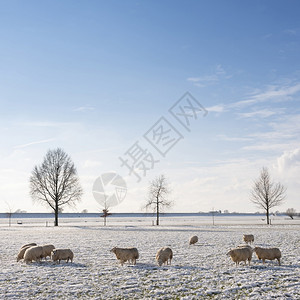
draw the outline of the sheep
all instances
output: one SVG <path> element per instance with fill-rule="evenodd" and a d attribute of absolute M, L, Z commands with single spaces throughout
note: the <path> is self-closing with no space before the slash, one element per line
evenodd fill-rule
<path fill-rule="evenodd" d="M 122 265 L 127 261 L 128 261 L 134 265 L 136 264 L 136 261 L 139 257 L 139 253 L 137 249 L 138 248 L 120 248 L 114 247 L 109 251 L 115 254 L 117 259 L 120 261 L 121 265 Z"/>
<path fill-rule="evenodd" d="M 69 249 L 53 249 L 51 253 L 51 258 L 53 261 L 54 262 L 58 261 L 59 264 L 61 260 L 66 260 L 67 264 L 69 260 L 72 262 L 73 262 L 73 258 L 74 256 L 73 252 Z"/>
<path fill-rule="evenodd" d="M 51 257 L 51 252 L 55 249 L 54 245 L 50 244 L 45 245 L 41 246 L 43 247 L 43 258 L 47 259 L 47 256 Z"/>
<path fill-rule="evenodd" d="M 190 245 L 194 244 L 198 242 L 198 237 L 196 236 L 192 236 L 189 241 L 189 245 Z"/>
<path fill-rule="evenodd" d="M 24 246 L 20 249 L 18 254 L 17 257 L 17 262 L 18 262 L 22 259 L 24 258 L 25 251 L 29 248 L 33 247 L 29 245 L 30 246 L 25 246 L 24 248 Z"/>
<path fill-rule="evenodd" d="M 161 266 L 163 264 L 168 264 L 168 261 L 170 261 L 170 265 L 171 265 L 171 261 L 173 257 L 173 253 L 171 249 L 168 247 L 162 247 L 164 248 L 159 249 L 156 255 L 156 259 L 159 266 Z"/>
<path fill-rule="evenodd" d="M 243 237 L 244 242 L 252 244 L 250 243 L 254 242 L 254 235 L 250 234 L 244 234 Z"/>
<path fill-rule="evenodd" d="M 35 243 L 31 243 L 23 245 L 20 249 L 30 246 L 37 246 L 37 244 Z"/>
<path fill-rule="evenodd" d="M 249 263 L 249 266 L 252 258 L 252 249 L 249 249 L 249 247 L 237 247 L 239 248 L 232 249 L 226 254 L 229 255 L 231 257 L 232 261 L 236 263 L 236 267 L 241 261 L 244 261 L 246 266 L 246 263 L 247 259 Z"/>
<path fill-rule="evenodd" d="M 26 250 L 24 254 L 24 261 L 27 265 L 30 261 L 31 263 L 34 259 L 34 261 L 39 262 L 40 260 L 43 256 L 43 247 L 39 246 L 33 246 L 27 249 Z"/>
<path fill-rule="evenodd" d="M 253 254 L 253 249 L 250 245 L 246 244 L 242 244 L 237 247 L 238 248 L 247 248 L 251 250 Z"/>
<path fill-rule="evenodd" d="M 280 265 L 281 251 L 277 248 L 266 248 L 256 247 L 255 246 L 254 251 L 259 259 L 262 259 L 264 265 L 266 259 L 268 260 L 272 260 L 276 259 L 278 260 L 278 264 Z"/>

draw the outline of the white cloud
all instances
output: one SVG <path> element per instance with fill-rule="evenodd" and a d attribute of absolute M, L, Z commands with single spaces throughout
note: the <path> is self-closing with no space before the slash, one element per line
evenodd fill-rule
<path fill-rule="evenodd" d="M 103 165 L 103 163 L 99 161 L 87 160 L 85 162 L 84 160 L 83 167 L 85 168 L 89 168 L 98 167 Z"/>
<path fill-rule="evenodd" d="M 217 139 L 225 141 L 241 142 L 248 141 L 252 141 L 253 139 L 254 138 L 246 137 L 230 137 L 226 135 L 217 135 Z"/>
<path fill-rule="evenodd" d="M 95 110 L 95 108 L 91 106 L 83 106 L 76 108 L 72 111 L 83 112 L 91 111 Z"/>
<path fill-rule="evenodd" d="M 206 110 L 209 112 L 213 112 L 220 113 L 225 111 L 226 110 L 224 105 L 223 104 L 219 104 L 219 105 L 212 106 L 210 107 L 206 107 Z"/>
<path fill-rule="evenodd" d="M 278 113 L 274 111 L 266 109 L 261 109 L 263 110 L 259 110 L 245 113 L 238 113 L 238 116 L 242 118 L 252 118 L 257 117 L 266 118 L 276 114 Z"/>
<path fill-rule="evenodd" d="M 26 147 L 38 144 L 46 143 L 54 141 L 56 139 L 51 138 L 53 139 L 49 139 L 37 141 L 32 142 L 21 145 L 18 145 L 14 147 L 15 149 L 26 148 Z"/>
<path fill-rule="evenodd" d="M 225 78 L 227 79 L 231 77 L 232 76 L 226 76 L 226 72 L 222 66 L 222 65 L 219 64 L 215 66 L 212 72 L 212 74 L 195 77 L 191 77 L 187 78 L 187 82 L 188 81 L 195 83 L 193 84 L 199 87 L 204 87 L 209 85 L 216 84 L 220 79 Z"/>
<path fill-rule="evenodd" d="M 280 172 L 284 173 L 285 172 L 292 168 L 300 168 L 300 148 L 298 148 L 291 151 L 286 151 L 277 159 L 277 163 L 279 171 Z"/>
<path fill-rule="evenodd" d="M 291 100 L 291 97 L 300 91 L 300 83 L 298 83 L 291 86 L 284 86 L 278 85 L 280 86 L 271 85 L 273 86 L 268 86 L 265 91 L 261 91 L 257 93 L 254 94 L 247 99 L 230 104 L 231 107 L 239 108 L 250 105 L 258 103 L 265 102 L 270 100 L 275 102 Z"/>

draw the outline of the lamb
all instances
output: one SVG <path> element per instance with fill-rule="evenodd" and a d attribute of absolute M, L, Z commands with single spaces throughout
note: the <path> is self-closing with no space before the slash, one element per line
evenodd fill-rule
<path fill-rule="evenodd" d="M 21 247 L 21 249 L 29 246 L 37 246 L 37 244 L 35 243 L 28 243 L 30 244 L 26 244 Z"/>
<path fill-rule="evenodd" d="M 194 244 L 198 242 L 198 237 L 196 236 L 192 236 L 189 241 L 189 245 L 190 245 Z"/>
<path fill-rule="evenodd" d="M 170 261 L 170 265 L 171 265 L 171 261 L 173 257 L 173 253 L 171 249 L 168 247 L 164 247 L 160 249 L 159 249 L 156 255 L 156 259 L 157 261 L 159 266 L 161 266 L 163 264 L 168 264 L 168 261 Z"/>
<path fill-rule="evenodd" d="M 18 254 L 17 257 L 17 262 L 24 258 L 25 251 L 29 248 L 33 247 L 29 245 L 30 246 L 24 246 L 20 249 Z"/>
<path fill-rule="evenodd" d="M 53 249 L 51 253 L 51 259 L 55 262 L 57 262 L 57 260 L 59 264 L 61 260 L 66 260 L 67 264 L 69 260 L 72 262 L 73 262 L 73 258 L 74 256 L 73 252 L 69 249 Z"/>
<path fill-rule="evenodd" d="M 277 248 L 266 248 L 256 247 L 255 246 L 254 251 L 259 259 L 262 259 L 264 265 L 266 259 L 268 260 L 272 260 L 276 259 L 278 260 L 278 264 L 280 265 L 281 251 Z"/>
<path fill-rule="evenodd" d="M 45 245 L 41 246 L 43 247 L 43 258 L 47 259 L 47 256 L 51 257 L 51 252 L 55 249 L 54 245 L 48 244 L 49 245 Z"/>
<path fill-rule="evenodd" d="M 43 247 L 39 246 L 33 246 L 27 249 L 26 250 L 24 254 L 24 261 L 27 265 L 30 262 L 34 261 L 39 262 L 40 260 L 43 256 Z"/>
<path fill-rule="evenodd" d="M 137 249 L 138 248 L 120 248 L 114 247 L 109 251 L 115 254 L 117 259 L 120 261 L 121 265 L 122 265 L 127 261 L 129 261 L 129 263 L 133 263 L 135 266 L 136 262 L 136 261 L 139 257 L 139 253 Z"/>
<path fill-rule="evenodd" d="M 244 234 L 243 237 L 244 242 L 252 244 L 250 243 L 254 242 L 254 235 L 250 234 Z"/>
<path fill-rule="evenodd" d="M 248 247 L 237 247 L 239 248 L 232 249 L 226 254 L 231 256 L 232 261 L 236 263 L 236 267 L 241 261 L 244 261 L 246 266 L 246 263 L 247 259 L 249 263 L 249 266 L 252 258 L 252 249 L 251 249 Z"/>

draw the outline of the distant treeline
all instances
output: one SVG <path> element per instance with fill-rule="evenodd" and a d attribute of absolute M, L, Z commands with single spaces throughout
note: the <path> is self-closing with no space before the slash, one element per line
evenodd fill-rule
<path fill-rule="evenodd" d="M 184 217 L 207 216 L 217 215 L 221 216 L 265 216 L 265 214 L 256 212 L 257 213 L 240 213 L 236 212 L 228 213 L 222 213 L 219 211 L 210 212 L 188 213 L 165 213 L 160 216 L 165 217 Z M 28 218 L 49 218 L 53 217 L 53 213 L 27 213 L 23 212 L 21 213 L 12 213 L 10 217 L 15 219 Z M 100 212 L 98 213 L 60 213 L 59 216 L 61 218 L 98 218 L 103 214 Z M 111 217 L 123 217 L 128 218 L 133 217 L 131 218 L 138 217 L 153 217 L 153 213 L 112 213 Z M 9 214 L 5 213 L 0 213 L 0 218 L 7 218 Z M 286 213 L 276 213 L 276 216 L 280 216 L 287 215 Z M 300 216 L 300 214 L 298 213 L 293 216 Z"/>

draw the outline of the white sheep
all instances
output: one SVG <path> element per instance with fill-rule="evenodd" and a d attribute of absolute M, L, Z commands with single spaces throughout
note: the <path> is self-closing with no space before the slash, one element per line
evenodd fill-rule
<path fill-rule="evenodd" d="M 254 242 L 254 235 L 250 234 L 244 234 L 243 237 L 244 242 L 252 244 L 250 243 Z"/>
<path fill-rule="evenodd" d="M 161 266 L 163 264 L 168 264 L 168 261 L 170 261 L 170 265 L 171 265 L 171 261 L 173 257 L 173 253 L 171 249 L 168 247 L 164 247 L 160 249 L 159 249 L 156 255 L 156 261 L 157 261 L 159 266 Z"/>
<path fill-rule="evenodd" d="M 51 257 L 51 252 L 55 249 L 54 245 L 50 244 L 45 245 L 41 246 L 43 247 L 43 258 L 47 259 L 47 256 Z"/>
<path fill-rule="evenodd" d="M 189 245 L 190 245 L 194 244 L 198 242 L 198 237 L 196 236 L 192 236 L 189 241 Z"/>
<path fill-rule="evenodd" d="M 25 251 L 29 248 L 33 247 L 31 246 L 23 246 L 19 251 L 18 255 L 17 256 L 17 262 L 24 258 Z"/>
<path fill-rule="evenodd" d="M 33 246 L 27 249 L 26 250 L 24 254 L 24 262 L 28 263 L 34 261 L 39 262 L 40 260 L 43 256 L 43 248 L 40 246 Z"/>
<path fill-rule="evenodd" d="M 246 244 L 242 244 L 237 247 L 238 248 L 247 248 L 251 250 L 253 254 L 253 249 L 250 245 Z"/>
<path fill-rule="evenodd" d="M 21 247 L 21 249 L 29 246 L 37 246 L 37 244 L 35 243 L 28 243 L 30 244 L 26 244 Z"/>
<path fill-rule="evenodd" d="M 256 247 L 255 246 L 254 251 L 259 259 L 262 259 L 264 265 L 266 259 L 268 260 L 272 260 L 277 259 L 280 266 L 281 251 L 277 248 L 266 248 Z"/>
<path fill-rule="evenodd" d="M 122 248 L 114 247 L 109 251 L 115 254 L 117 259 L 120 261 L 121 265 L 122 265 L 127 261 L 129 261 L 129 263 L 136 264 L 136 261 L 139 257 L 139 253 L 137 249 L 138 248 Z"/>
<path fill-rule="evenodd" d="M 57 261 L 58 261 L 59 264 L 61 260 L 66 260 L 67 263 L 70 260 L 72 263 L 74 255 L 72 251 L 69 249 L 53 249 L 51 253 L 51 258 L 54 262 Z"/>
<path fill-rule="evenodd" d="M 237 247 L 239 248 L 232 249 L 226 254 L 229 255 L 231 257 L 232 261 L 236 263 L 236 267 L 241 261 L 244 261 L 246 266 L 246 263 L 247 259 L 249 263 L 249 266 L 252 258 L 252 249 L 249 249 L 249 247 Z"/>

